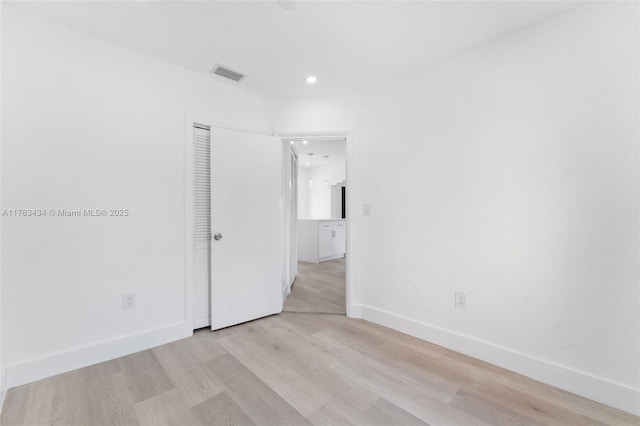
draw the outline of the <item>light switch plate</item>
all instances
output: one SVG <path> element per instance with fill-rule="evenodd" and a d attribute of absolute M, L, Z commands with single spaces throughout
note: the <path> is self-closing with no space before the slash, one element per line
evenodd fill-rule
<path fill-rule="evenodd" d="M 464 292 L 460 291 L 456 291 L 455 296 L 455 308 L 462 309 L 466 309 L 466 296 Z"/>

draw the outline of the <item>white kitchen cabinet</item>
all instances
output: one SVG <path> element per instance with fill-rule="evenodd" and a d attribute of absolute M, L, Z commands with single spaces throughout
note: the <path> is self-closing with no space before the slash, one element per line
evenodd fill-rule
<path fill-rule="evenodd" d="M 324 261 L 336 259 L 344 257 L 346 250 L 346 221 L 343 219 L 329 219 L 325 220 L 305 219 L 299 219 L 297 228 L 298 240 L 298 259 L 305 262 L 318 263 Z"/>

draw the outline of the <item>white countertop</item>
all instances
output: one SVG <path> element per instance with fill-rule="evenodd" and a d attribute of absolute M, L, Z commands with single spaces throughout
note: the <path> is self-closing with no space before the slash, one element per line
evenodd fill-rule
<path fill-rule="evenodd" d="M 342 221 L 346 221 L 346 219 L 339 218 L 331 219 L 332 218 L 326 219 L 303 219 L 301 218 L 297 220 L 301 220 L 308 221 L 322 222 L 326 222 L 331 221 L 329 222 Z"/>

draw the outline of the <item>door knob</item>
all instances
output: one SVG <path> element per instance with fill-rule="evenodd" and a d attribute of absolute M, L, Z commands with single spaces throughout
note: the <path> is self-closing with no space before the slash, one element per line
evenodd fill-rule
<path fill-rule="evenodd" d="M 222 239 L 222 234 L 220 233 L 216 233 L 213 238 L 214 238 L 214 240 L 218 241 Z"/>

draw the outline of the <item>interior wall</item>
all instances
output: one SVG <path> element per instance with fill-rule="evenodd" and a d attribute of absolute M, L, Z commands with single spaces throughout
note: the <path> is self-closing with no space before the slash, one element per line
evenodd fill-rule
<path fill-rule="evenodd" d="M 271 102 L 277 132 L 298 132 L 343 128 L 353 130 L 355 170 L 348 177 L 355 201 L 352 228 L 355 304 L 360 304 L 364 318 L 379 322 L 630 412 L 639 413 L 640 317 L 638 226 L 638 151 L 639 129 L 638 5 L 633 3 L 595 3 L 582 6 L 418 72 L 363 96 Z M 454 295 L 457 289 L 466 292 L 467 309 L 454 309 Z M 370 217 L 361 217 L 362 203 L 370 204 Z"/>
<path fill-rule="evenodd" d="M 4 374 L 5 373 L 2 354 L 2 260 L 2 246 L 1 242 L 2 238 L 2 221 L 0 218 L 0 412 L 1 412 L 5 398 L 6 386 Z M 2 49 L 2 26 L 3 6 L 0 1 L 0 98 L 1 100 L 4 96 L 2 89 L 2 57 L 1 53 Z M 0 148 L 0 191 L 2 187 L 2 154 Z M 2 106 L 0 101 L 0 140 L 1 142 L 2 128 Z M 0 197 L 0 212 L 2 211 L 3 207 L 1 196 Z"/>
<path fill-rule="evenodd" d="M 2 206 L 8 209 L 128 209 L 127 217 L 4 217 L 2 241 L 2 349 L 10 386 L 84 364 L 157 344 L 188 334 L 192 324 L 185 324 L 185 132 L 187 116 L 193 114 L 233 127 L 268 133 L 272 130 L 262 99 L 218 81 L 67 28 L 3 4 L 2 47 Z M 122 310 L 122 294 L 136 293 L 136 309 Z"/>

